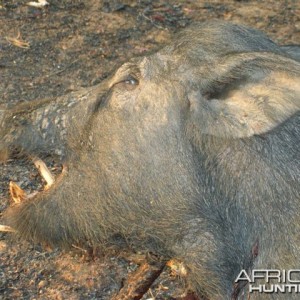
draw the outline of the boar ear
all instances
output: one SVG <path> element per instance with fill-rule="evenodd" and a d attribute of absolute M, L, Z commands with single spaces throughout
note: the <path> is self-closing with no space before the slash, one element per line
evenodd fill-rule
<path fill-rule="evenodd" d="M 276 54 L 259 52 L 260 53 L 248 53 L 230 54 L 220 60 L 207 71 L 208 76 L 204 76 L 202 71 L 200 82 L 200 88 L 194 91 L 189 94 L 190 108 L 192 122 L 198 127 L 200 125 L 201 133 L 223 137 L 231 137 L 235 138 L 248 137 L 268 132 L 293 115 L 300 109 L 300 64 L 293 60 Z"/>

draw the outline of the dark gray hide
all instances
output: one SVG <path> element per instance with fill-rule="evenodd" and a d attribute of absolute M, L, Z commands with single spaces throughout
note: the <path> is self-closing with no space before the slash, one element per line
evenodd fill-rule
<path fill-rule="evenodd" d="M 6 224 L 12 226 L 25 238 L 61 246 L 83 241 L 105 245 L 122 241 L 134 249 L 152 251 L 167 258 L 176 257 L 184 261 L 189 273 L 189 281 L 197 293 L 211 299 L 225 299 L 236 298 L 243 286 L 233 284 L 241 269 L 297 269 L 300 265 L 300 154 L 300 128 L 299 124 L 300 92 L 300 80 L 299 47 L 279 47 L 260 32 L 241 26 L 215 21 L 210 23 L 196 24 L 180 33 L 171 45 L 152 55 L 134 59 L 120 67 L 112 77 L 99 85 L 53 100 L 38 101 L 3 110 L 0 114 L 1 129 L 0 134 L 2 149 L 17 147 L 34 154 L 53 152 L 61 154 L 70 171 L 52 189 L 8 210 L 5 216 Z M 251 299 L 286 299 L 287 295 L 253 294 Z M 298 299 L 297 294 L 290 294 L 288 299 Z"/>

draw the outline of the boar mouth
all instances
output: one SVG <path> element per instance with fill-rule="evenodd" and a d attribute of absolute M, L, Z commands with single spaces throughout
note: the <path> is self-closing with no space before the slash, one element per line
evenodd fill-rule
<path fill-rule="evenodd" d="M 38 171 L 45 184 L 41 191 L 35 191 L 29 194 L 24 190 L 16 183 L 14 181 L 10 181 L 9 186 L 9 191 L 11 206 L 19 205 L 25 201 L 37 197 L 41 193 L 47 192 L 52 188 L 54 184 L 58 184 L 61 180 L 62 181 L 68 170 L 67 164 L 63 163 L 61 166 L 61 172 L 55 177 L 44 161 L 40 158 L 36 156 L 29 156 L 29 158 L 34 165 Z M 0 232 L 10 232 L 14 233 L 17 231 L 13 227 L 5 225 L 0 225 Z"/>

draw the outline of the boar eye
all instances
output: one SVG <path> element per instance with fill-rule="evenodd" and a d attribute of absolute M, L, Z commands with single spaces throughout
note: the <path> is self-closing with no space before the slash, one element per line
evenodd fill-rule
<path fill-rule="evenodd" d="M 134 76 L 130 75 L 125 78 L 114 84 L 114 86 L 121 86 L 127 89 L 134 89 L 139 83 L 138 78 L 137 80 Z"/>
<path fill-rule="evenodd" d="M 138 83 L 137 79 L 136 79 L 132 77 L 129 78 L 124 81 L 125 84 L 135 85 L 139 84 Z"/>

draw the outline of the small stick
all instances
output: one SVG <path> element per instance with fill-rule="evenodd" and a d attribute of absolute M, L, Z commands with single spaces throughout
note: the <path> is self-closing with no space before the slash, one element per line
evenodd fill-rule
<path fill-rule="evenodd" d="M 81 251 L 85 253 L 87 253 L 87 250 L 73 244 L 72 243 L 72 247 Z"/>
<path fill-rule="evenodd" d="M 16 38 L 5 37 L 7 38 L 5 39 L 13 45 L 17 47 L 24 48 L 24 49 L 28 49 L 30 46 L 31 45 L 27 42 L 22 40 L 20 32 L 18 32 L 18 34 Z"/>
<path fill-rule="evenodd" d="M 55 180 L 54 177 L 51 172 L 43 161 L 37 157 L 32 157 L 32 160 L 34 164 L 38 170 L 40 174 L 46 182 L 45 190 L 49 189 L 53 184 Z"/>
<path fill-rule="evenodd" d="M 0 232 L 15 232 L 15 231 L 12 227 L 4 225 L 0 225 Z"/>
<path fill-rule="evenodd" d="M 147 262 L 143 263 L 134 273 L 130 274 L 123 287 L 116 296 L 113 297 L 112 300 L 137 300 L 141 299 L 151 286 L 155 280 L 159 277 L 163 270 L 165 266 L 165 262 L 157 261 L 150 264 Z"/>

